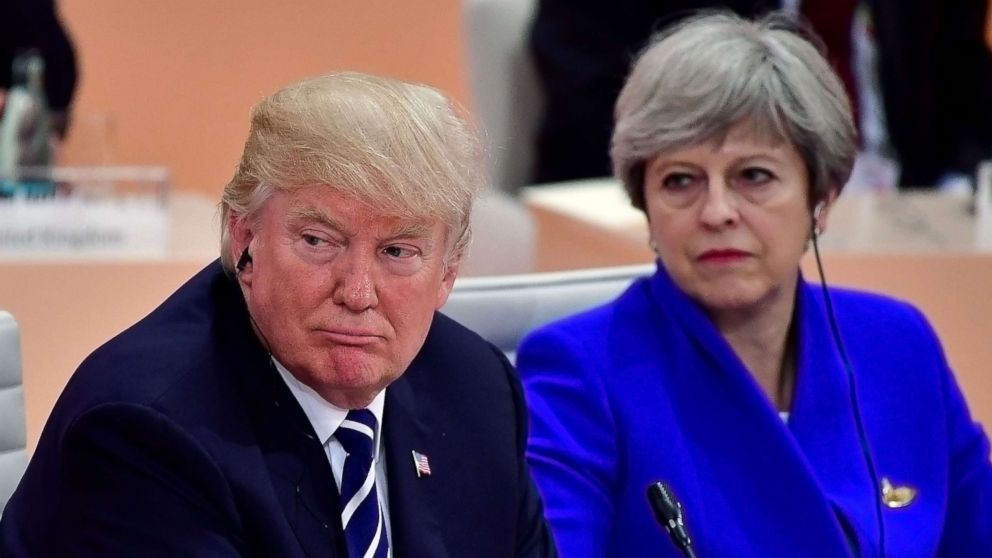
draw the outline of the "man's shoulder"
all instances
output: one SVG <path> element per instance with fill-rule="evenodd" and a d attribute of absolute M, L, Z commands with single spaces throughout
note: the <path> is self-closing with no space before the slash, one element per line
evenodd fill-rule
<path fill-rule="evenodd" d="M 444 399 L 452 397 L 467 400 L 471 400 L 486 392 L 497 393 L 504 391 L 516 380 L 515 370 L 501 350 L 475 332 L 443 314 L 435 313 L 433 321 L 423 346 L 415 359 L 403 377 L 415 387 L 430 393 L 430 397 Z"/>
<path fill-rule="evenodd" d="M 115 401 L 150 404 L 183 383 L 209 381 L 209 375 L 196 373 L 201 370 L 216 368 L 219 357 L 217 333 L 225 326 L 221 323 L 231 317 L 221 315 L 217 291 L 225 289 L 222 282 L 227 280 L 215 262 L 194 276 L 147 316 L 97 349 L 85 359 L 70 379 L 61 399 L 80 403 L 86 406 Z"/>
<path fill-rule="evenodd" d="M 425 358 L 438 362 L 454 362 L 463 365 L 486 365 L 501 366 L 505 359 L 502 352 L 494 345 L 475 332 L 451 318 L 440 313 L 435 313 L 432 324 L 418 358 Z"/>

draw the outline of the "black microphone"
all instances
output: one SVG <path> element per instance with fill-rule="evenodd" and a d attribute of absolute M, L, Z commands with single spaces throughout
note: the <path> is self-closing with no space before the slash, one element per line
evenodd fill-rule
<path fill-rule="evenodd" d="M 683 554 L 687 558 L 697 558 L 691 546 L 691 540 L 685 527 L 681 504 L 665 483 L 658 480 L 647 487 L 647 497 L 658 522 L 670 536 L 673 543 Z"/>

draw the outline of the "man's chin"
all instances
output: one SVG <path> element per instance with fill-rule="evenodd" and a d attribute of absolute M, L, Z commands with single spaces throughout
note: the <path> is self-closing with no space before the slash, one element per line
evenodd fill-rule
<path fill-rule="evenodd" d="M 311 376 L 311 382 L 306 382 L 315 391 L 325 399 L 339 406 L 355 409 L 356 405 L 341 405 L 335 401 L 343 399 L 356 400 L 369 400 L 365 403 L 356 407 L 365 406 L 381 391 L 401 375 L 385 369 L 383 365 L 375 359 L 367 358 L 358 363 L 353 360 L 329 363 Z"/>

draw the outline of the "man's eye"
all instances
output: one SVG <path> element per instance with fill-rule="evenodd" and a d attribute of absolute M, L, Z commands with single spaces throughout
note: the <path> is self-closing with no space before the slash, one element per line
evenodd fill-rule
<path fill-rule="evenodd" d="M 316 236 L 308 234 L 303 234 L 302 238 L 307 245 L 311 246 L 315 246 L 313 247 L 320 246 L 326 244 L 326 241 Z"/>
<path fill-rule="evenodd" d="M 412 248 L 402 246 L 392 245 L 384 248 L 382 253 L 392 258 L 401 259 L 415 257 L 418 253 L 418 251 Z"/>

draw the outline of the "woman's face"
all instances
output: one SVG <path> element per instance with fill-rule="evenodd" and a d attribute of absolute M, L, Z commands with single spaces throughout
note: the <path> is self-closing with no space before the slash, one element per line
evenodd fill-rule
<path fill-rule="evenodd" d="M 809 238 L 812 222 L 808 201 L 809 178 L 805 164 L 793 145 L 786 141 L 774 142 L 759 137 L 746 121 L 731 128 L 722 142 L 716 140 L 657 155 L 646 162 L 644 190 L 651 237 L 661 261 L 677 285 L 711 312 L 756 309 L 794 295 L 799 263 Z M 819 226 L 824 227 L 826 215 L 826 209 L 820 215 Z"/>

